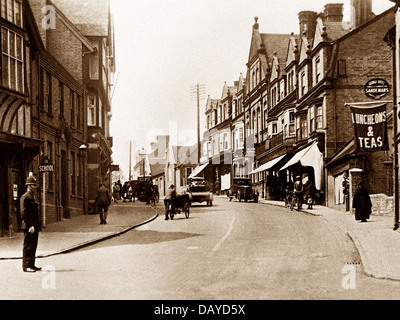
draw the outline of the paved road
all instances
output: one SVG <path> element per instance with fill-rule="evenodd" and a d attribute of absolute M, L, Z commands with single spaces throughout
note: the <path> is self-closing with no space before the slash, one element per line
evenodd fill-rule
<path fill-rule="evenodd" d="M 231 202 L 218 197 L 212 208 L 201 205 L 192 206 L 189 220 L 180 214 L 172 221 L 165 221 L 162 216 L 153 222 L 121 236 L 72 253 L 39 260 L 41 266 L 51 266 L 56 273 L 23 274 L 20 270 L 20 261 L 0 261 L 0 267 L 3 272 L 0 276 L 1 290 L 0 299 L 101 299 L 172 300 L 191 299 L 224 300 L 239 299 L 243 300 L 274 299 L 400 299 L 400 282 L 373 279 L 364 275 L 358 254 L 349 238 L 322 218 L 263 204 Z"/>

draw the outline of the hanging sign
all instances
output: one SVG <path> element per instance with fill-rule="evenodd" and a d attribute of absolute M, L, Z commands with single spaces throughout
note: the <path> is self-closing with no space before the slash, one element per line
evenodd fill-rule
<path fill-rule="evenodd" d="M 352 121 L 354 126 L 355 141 L 358 151 L 379 151 L 388 150 L 387 127 L 387 120 L 386 103 L 370 107 L 366 105 L 350 105 Z"/>
<path fill-rule="evenodd" d="M 386 80 L 378 78 L 374 79 L 372 79 L 367 82 L 364 88 L 365 94 L 369 97 L 373 99 L 378 100 L 382 98 L 388 94 L 390 90 L 390 88 L 389 84 Z"/>

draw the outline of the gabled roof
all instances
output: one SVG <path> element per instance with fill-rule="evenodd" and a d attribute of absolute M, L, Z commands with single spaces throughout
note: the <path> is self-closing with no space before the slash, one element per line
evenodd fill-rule
<path fill-rule="evenodd" d="M 262 40 L 266 50 L 267 58 L 269 64 L 271 65 L 273 59 L 276 56 L 279 62 L 282 66 L 286 61 L 288 46 L 290 40 L 291 34 L 271 34 L 265 33 L 261 34 Z"/>
<path fill-rule="evenodd" d="M 286 60 L 288 42 L 290 38 L 291 34 L 284 34 L 262 33 L 259 32 L 258 18 L 256 16 L 255 20 L 255 24 L 253 25 L 253 29 L 250 47 L 249 54 L 248 62 L 254 61 L 257 57 L 261 60 L 262 66 L 264 69 L 264 73 L 266 73 L 268 68 L 272 65 L 272 61 L 274 58 L 276 56 L 280 64 L 283 64 Z"/>
<path fill-rule="evenodd" d="M 300 40 L 299 35 L 295 35 L 293 32 L 290 37 L 287 52 L 286 63 L 286 67 L 291 63 L 294 61 L 297 61 L 299 57 L 299 50 Z"/>
<path fill-rule="evenodd" d="M 66 16 L 85 36 L 96 36 L 107 37 L 109 32 L 110 0 L 51 0 Z"/>

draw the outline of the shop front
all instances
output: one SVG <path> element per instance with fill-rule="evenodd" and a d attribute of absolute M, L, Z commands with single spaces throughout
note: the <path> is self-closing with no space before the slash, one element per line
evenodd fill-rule
<path fill-rule="evenodd" d="M 2 132 L 0 135 L 0 237 L 11 236 L 15 233 L 20 231 L 21 220 L 19 204 L 19 200 L 26 190 L 25 185 L 25 181 L 30 172 L 34 172 L 33 160 L 40 153 L 41 141 L 37 140 L 13 135 Z"/>

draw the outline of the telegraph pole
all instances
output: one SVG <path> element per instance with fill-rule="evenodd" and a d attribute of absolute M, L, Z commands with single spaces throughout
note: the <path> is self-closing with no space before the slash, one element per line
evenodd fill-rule
<path fill-rule="evenodd" d="M 132 149 L 132 142 L 130 139 L 130 144 L 129 159 L 129 181 L 132 181 L 131 167 L 131 163 Z"/>
<path fill-rule="evenodd" d="M 201 148 L 200 127 L 200 100 L 204 99 L 205 95 L 205 86 L 203 85 L 197 84 L 197 85 L 191 88 L 191 92 L 192 102 L 194 98 L 197 102 L 197 135 L 198 159 L 197 157 L 198 164 L 200 164 L 201 152 Z"/>

